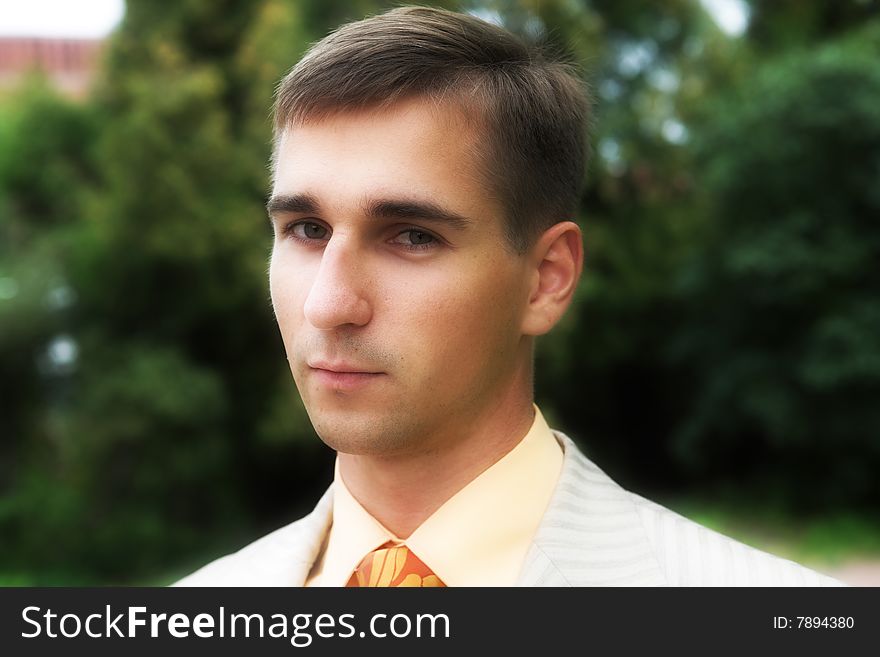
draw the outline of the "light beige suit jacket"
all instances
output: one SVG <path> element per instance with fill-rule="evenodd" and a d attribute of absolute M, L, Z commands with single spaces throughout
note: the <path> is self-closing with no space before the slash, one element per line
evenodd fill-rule
<path fill-rule="evenodd" d="M 566 435 L 554 432 L 564 451 L 564 464 L 557 487 L 525 560 L 516 586 L 833 586 L 841 583 L 794 563 L 753 549 L 708 529 L 620 487 L 585 456 Z M 178 582 L 175 586 L 302 586 L 321 548 L 332 517 L 332 490 L 326 492 L 309 515 L 276 531 L 230 555 L 218 559 Z"/>

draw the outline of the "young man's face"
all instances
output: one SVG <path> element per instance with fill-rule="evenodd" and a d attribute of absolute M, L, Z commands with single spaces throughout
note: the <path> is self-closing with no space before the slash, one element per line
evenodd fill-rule
<path fill-rule="evenodd" d="M 524 368 L 529 367 L 530 345 L 521 330 L 531 279 L 527 257 L 514 255 L 505 240 L 500 205 L 484 187 L 473 150 L 478 136 L 454 113 L 417 99 L 398 102 L 387 110 L 350 112 L 285 131 L 279 146 L 271 210 L 275 238 L 270 271 L 271 295 L 292 373 L 317 433 L 333 448 L 351 454 L 393 455 L 433 449 L 465 432 L 523 383 Z"/>

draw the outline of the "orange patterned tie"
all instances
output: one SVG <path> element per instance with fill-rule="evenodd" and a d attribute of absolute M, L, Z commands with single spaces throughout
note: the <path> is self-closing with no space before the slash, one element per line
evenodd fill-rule
<path fill-rule="evenodd" d="M 368 554 L 361 562 L 349 580 L 347 587 L 444 587 L 445 585 L 433 572 L 404 545 L 395 545 L 390 542 Z"/>

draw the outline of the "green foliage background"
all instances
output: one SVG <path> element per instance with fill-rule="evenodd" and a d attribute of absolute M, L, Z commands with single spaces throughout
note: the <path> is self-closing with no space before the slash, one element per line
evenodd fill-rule
<path fill-rule="evenodd" d="M 332 475 L 332 455 L 313 434 L 288 372 L 268 299 L 266 269 L 271 237 L 263 206 L 268 187 L 269 113 L 274 85 L 311 42 L 340 23 L 392 6 L 379 0 L 293 2 L 289 0 L 184 0 L 175 4 L 128 0 L 125 18 L 106 51 L 98 87 L 85 103 L 63 100 L 34 78 L 0 104 L 0 582 L 30 584 L 162 582 L 308 510 Z M 559 330 L 539 344 L 536 396 L 546 415 L 626 486 L 658 494 L 733 491 L 739 500 L 771 501 L 793 514 L 840 509 L 875 515 L 880 496 L 880 132 L 880 19 L 875 1 L 752 2 L 748 31 L 738 39 L 722 34 L 696 1 L 460 1 L 435 4 L 498 20 L 581 63 L 596 100 L 595 153 L 581 210 L 589 263 L 575 305 Z"/>

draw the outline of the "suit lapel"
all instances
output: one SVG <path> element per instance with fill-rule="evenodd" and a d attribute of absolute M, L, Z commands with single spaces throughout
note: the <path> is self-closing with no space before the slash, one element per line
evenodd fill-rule
<path fill-rule="evenodd" d="M 659 586 L 666 583 L 630 494 L 620 487 L 582 454 L 568 437 L 558 432 L 554 433 L 565 453 L 563 468 L 556 489 L 524 563 L 517 586 Z"/>
<path fill-rule="evenodd" d="M 288 571 L 285 575 L 284 586 L 304 586 L 312 566 L 318 557 L 332 520 L 333 495 L 331 486 L 323 495 L 311 513 L 298 523 L 296 536 L 291 536 L 289 541 L 285 541 L 286 560 L 288 564 Z"/>

